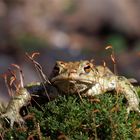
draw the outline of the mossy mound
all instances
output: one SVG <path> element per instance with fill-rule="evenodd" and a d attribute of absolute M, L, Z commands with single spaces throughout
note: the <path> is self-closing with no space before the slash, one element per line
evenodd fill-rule
<path fill-rule="evenodd" d="M 35 107 L 30 107 L 29 114 L 26 118 L 25 116 L 26 124 L 24 127 L 14 126 L 14 129 L 4 129 L 6 130 L 1 129 L 2 137 L 6 140 L 16 140 L 14 139 L 21 140 L 29 139 L 46 140 L 53 140 L 57 139 L 62 140 L 105 140 L 105 139 L 110 140 L 135 140 L 140 139 L 140 119 L 139 115 L 135 112 L 130 113 L 127 120 L 126 105 L 126 100 L 122 94 L 117 95 L 114 93 L 107 93 L 90 99 L 84 98 L 80 99 L 80 97 L 75 95 L 61 96 L 54 100 L 49 102 L 44 105 L 40 106 L 40 109 L 36 109 Z"/>

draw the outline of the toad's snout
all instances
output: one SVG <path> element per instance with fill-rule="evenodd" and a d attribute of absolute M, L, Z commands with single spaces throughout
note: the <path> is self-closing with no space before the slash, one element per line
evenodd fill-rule
<path fill-rule="evenodd" d="M 69 77 L 73 77 L 74 78 L 77 74 L 77 70 L 75 69 L 73 69 L 69 71 L 68 76 Z"/>

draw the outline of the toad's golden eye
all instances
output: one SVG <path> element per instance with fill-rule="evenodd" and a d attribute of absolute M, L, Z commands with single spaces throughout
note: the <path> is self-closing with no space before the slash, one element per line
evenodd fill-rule
<path fill-rule="evenodd" d="M 88 65 L 84 67 L 84 71 L 87 73 L 89 73 L 91 71 L 91 67 L 88 63 Z"/>

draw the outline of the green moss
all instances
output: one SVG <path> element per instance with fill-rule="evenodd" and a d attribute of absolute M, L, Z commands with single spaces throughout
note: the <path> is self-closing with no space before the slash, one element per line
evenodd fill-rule
<path fill-rule="evenodd" d="M 4 137 L 5 140 L 21 139 L 26 139 L 30 136 L 34 137 L 34 139 L 40 139 L 39 136 L 43 140 L 47 139 L 50 140 L 54 140 L 61 137 L 65 138 L 69 138 L 71 140 L 88 140 L 88 139 L 92 140 L 96 139 L 105 140 L 105 139 L 110 140 L 114 139 L 115 140 L 135 140 L 140 139 L 140 118 L 138 114 L 134 112 L 130 112 L 128 119 L 126 120 L 127 115 L 126 110 L 126 103 L 123 95 L 117 95 L 114 93 L 106 93 L 102 95 L 97 96 L 93 99 L 89 99 L 85 98 L 81 101 L 80 97 L 75 95 L 71 96 L 72 95 L 66 96 L 61 96 L 54 100 L 49 102 L 44 105 L 42 105 L 40 111 L 35 108 L 31 107 L 30 110 L 31 117 L 27 117 L 26 122 L 26 126 L 23 128 L 27 131 L 21 131 L 21 128 L 15 126 L 13 130 L 9 129 L 5 132 Z M 140 92 L 139 88 L 138 90 L 139 94 Z"/>

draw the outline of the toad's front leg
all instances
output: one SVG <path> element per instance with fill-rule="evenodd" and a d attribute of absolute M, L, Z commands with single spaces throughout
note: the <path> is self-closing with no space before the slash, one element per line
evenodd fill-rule
<path fill-rule="evenodd" d="M 116 76 L 117 80 L 116 86 L 115 89 L 117 91 L 124 94 L 125 98 L 126 98 L 128 103 L 127 111 L 128 115 L 130 111 L 135 111 L 139 113 L 140 113 L 139 106 L 140 100 L 137 92 L 133 85 L 129 82 L 129 80 L 122 76 Z"/>
<path fill-rule="evenodd" d="M 93 88 L 91 88 L 87 91 L 86 95 L 91 96 L 93 96 L 101 94 L 105 92 L 115 90 L 117 92 L 122 93 L 125 97 L 128 103 L 127 111 L 128 115 L 130 111 L 135 111 L 140 113 L 139 106 L 139 104 L 140 100 L 136 91 L 132 84 L 130 83 L 128 79 L 122 76 L 118 76 L 112 75 L 113 76 L 105 77 L 98 77 L 96 80 L 96 84 L 91 87 Z"/>

